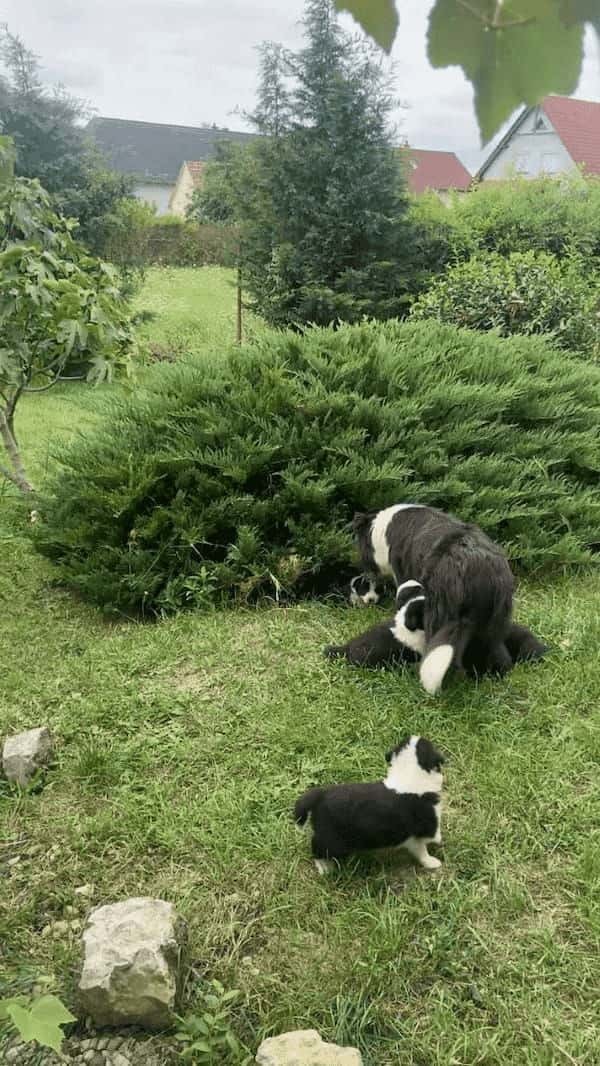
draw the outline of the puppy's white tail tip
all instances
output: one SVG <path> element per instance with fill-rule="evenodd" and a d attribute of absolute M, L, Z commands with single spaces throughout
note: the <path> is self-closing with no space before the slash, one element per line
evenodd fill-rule
<path fill-rule="evenodd" d="M 442 685 L 445 676 L 453 660 L 454 650 L 451 644 L 442 644 L 431 650 L 422 661 L 420 668 L 420 679 L 424 688 L 429 694 L 434 695 L 438 693 Z"/>

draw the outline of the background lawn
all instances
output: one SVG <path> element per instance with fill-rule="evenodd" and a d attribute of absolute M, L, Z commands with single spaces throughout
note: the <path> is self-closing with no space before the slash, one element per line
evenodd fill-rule
<path fill-rule="evenodd" d="M 546 663 L 517 669 L 504 682 L 452 683 L 438 700 L 426 698 L 413 674 L 364 673 L 324 662 L 321 647 L 357 632 L 382 612 L 354 612 L 342 606 L 306 602 L 291 609 L 228 610 L 185 615 L 156 625 L 113 624 L 52 585 L 52 570 L 29 549 L 14 494 L 6 488 L 0 499 L 0 716 L 1 734 L 47 722 L 57 737 L 58 759 L 42 790 L 19 796 L 0 780 L 0 966 L 7 990 L 22 990 L 43 973 L 74 1009 L 80 933 L 53 933 L 53 921 L 84 919 L 87 903 L 74 888 L 92 884 L 94 905 L 133 895 L 155 894 L 173 901 L 190 925 L 192 967 L 188 1006 L 204 975 L 243 990 L 242 1005 L 233 1007 L 234 1026 L 252 1050 L 264 1034 L 313 1026 L 329 1039 L 360 1046 L 366 1066 L 546 1066 L 600 1063 L 600 787 L 600 587 L 595 573 L 558 577 L 551 585 L 521 587 L 516 615 L 554 645 Z M 426 733 L 448 753 L 443 867 L 438 875 L 424 874 L 400 853 L 357 861 L 330 879 L 318 878 L 309 859 L 308 838 L 295 830 L 289 812 L 297 794 L 311 783 L 382 776 L 386 749 L 409 730 Z M 229 271 L 152 270 L 137 306 L 158 313 L 140 328 L 143 339 L 179 351 L 229 343 L 234 330 L 235 296 Z M 41 484 L 58 441 L 87 427 L 117 386 L 95 390 L 75 383 L 25 402 L 18 426 L 31 478 Z"/>

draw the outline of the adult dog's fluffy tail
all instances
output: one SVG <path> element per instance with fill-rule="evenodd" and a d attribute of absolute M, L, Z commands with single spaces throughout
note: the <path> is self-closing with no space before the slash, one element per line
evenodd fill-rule
<path fill-rule="evenodd" d="M 294 818 L 297 825 L 304 826 L 310 813 L 322 795 L 324 790 L 316 786 L 304 793 L 296 802 L 294 809 Z"/>
<path fill-rule="evenodd" d="M 427 643 L 420 667 L 420 679 L 423 686 L 429 694 L 434 695 L 438 693 L 448 670 L 454 661 L 459 667 L 462 663 L 462 657 L 469 641 L 473 635 L 474 627 L 470 621 L 454 621 L 445 624 L 435 632 L 431 640 Z"/>

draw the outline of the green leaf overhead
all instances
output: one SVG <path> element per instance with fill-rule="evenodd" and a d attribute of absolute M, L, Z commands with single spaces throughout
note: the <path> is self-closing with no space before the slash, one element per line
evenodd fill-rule
<path fill-rule="evenodd" d="M 516 109 L 523 104 L 533 105 L 550 93 L 569 95 L 575 91 L 581 71 L 584 29 L 581 21 L 566 25 L 562 0 L 506 0 L 501 6 L 494 0 L 438 0 L 430 16 L 428 39 L 428 58 L 435 68 L 459 65 L 474 88 L 476 113 L 483 143 L 487 143 Z"/>
<path fill-rule="evenodd" d="M 398 27 L 398 16 L 394 0 L 335 0 L 335 6 L 337 10 L 346 10 L 353 16 L 367 34 L 373 38 L 388 54 L 391 50 Z"/>
<path fill-rule="evenodd" d="M 564 22 L 567 26 L 586 21 L 592 24 L 597 33 L 600 35 L 600 5 L 599 0 L 561 0 L 561 16 Z"/>

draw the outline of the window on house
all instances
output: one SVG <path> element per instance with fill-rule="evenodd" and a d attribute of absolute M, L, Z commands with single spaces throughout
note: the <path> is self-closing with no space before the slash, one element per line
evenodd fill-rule
<path fill-rule="evenodd" d="M 534 128 L 534 132 L 545 132 L 549 129 L 545 121 L 541 115 L 538 115 L 535 121 Z"/>
<path fill-rule="evenodd" d="M 542 164 L 541 168 L 544 173 L 553 174 L 560 172 L 560 159 L 558 155 L 553 153 L 542 154 Z"/>

